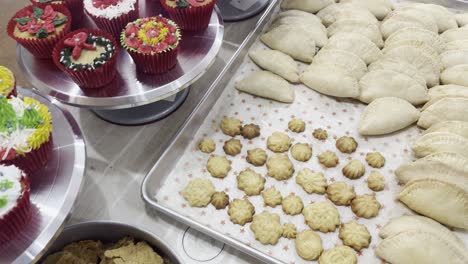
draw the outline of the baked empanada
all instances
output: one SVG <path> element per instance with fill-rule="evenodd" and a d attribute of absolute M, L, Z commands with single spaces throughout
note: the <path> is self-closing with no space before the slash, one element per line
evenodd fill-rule
<path fill-rule="evenodd" d="M 389 97 L 396 97 L 407 101 L 414 105 L 417 105 L 428 101 L 428 94 L 427 88 L 406 75 L 390 70 L 377 70 L 375 71 L 370 71 L 363 76 L 359 82 L 361 89 L 359 100 L 365 103 L 370 103 L 378 98 Z"/>
<path fill-rule="evenodd" d="M 282 28 L 284 30 L 290 29 L 291 30 L 301 30 L 314 40 L 317 47 L 322 47 L 328 42 L 328 38 L 326 28 L 321 24 L 304 20 L 300 18 L 285 18 L 277 20 L 274 24 L 272 24 L 269 30 L 271 31 L 278 28 Z"/>
<path fill-rule="evenodd" d="M 423 86 L 427 86 L 425 79 L 418 70 L 415 66 L 404 61 L 399 60 L 387 57 L 383 57 L 368 66 L 368 71 L 385 70 L 389 70 L 397 72 L 406 75 L 414 80 Z"/>
<path fill-rule="evenodd" d="M 308 31 L 307 31 L 302 28 L 295 28 L 287 25 L 283 25 L 275 28 L 260 37 L 260 40 L 265 44 L 274 50 L 278 50 L 289 55 L 295 59 L 305 62 L 312 62 L 316 49 L 316 45 L 313 36 L 310 35 Z"/>
<path fill-rule="evenodd" d="M 319 52 L 315 57 L 313 61 L 313 65 L 322 64 L 335 64 L 340 66 L 349 71 L 352 76 L 358 79 L 362 77 L 366 73 L 367 69 L 366 63 L 362 60 L 355 54 L 345 50 L 335 49 L 324 49 Z"/>
<path fill-rule="evenodd" d="M 446 132 L 432 132 L 434 133 L 429 133 L 421 137 L 414 142 L 412 146 L 412 150 L 417 157 L 424 157 L 431 154 L 438 152 L 451 152 L 460 154 L 468 158 L 468 140 L 461 136 L 454 134 Z"/>
<path fill-rule="evenodd" d="M 369 64 L 379 59 L 383 56 L 382 52 L 371 40 L 364 36 L 356 33 L 350 33 L 342 32 L 334 35 L 330 38 L 328 42 L 323 48 L 323 50 L 333 49 L 344 50 L 352 53 L 356 55 L 367 64 Z"/>
<path fill-rule="evenodd" d="M 440 53 L 445 50 L 445 42 L 440 38 L 438 34 L 422 28 L 416 27 L 406 27 L 400 29 L 396 31 L 387 38 L 385 42 L 386 46 L 398 41 L 405 40 L 414 40 L 421 41 L 431 46 Z"/>
<path fill-rule="evenodd" d="M 378 26 L 378 25 L 373 22 L 366 21 L 354 19 L 342 19 L 330 25 L 327 29 L 329 35 L 327 36 L 331 37 L 336 34 L 342 32 L 352 33 L 356 33 L 364 36 L 370 39 L 375 44 L 380 48 L 383 47 L 384 43 L 382 37 L 382 35 Z"/>
<path fill-rule="evenodd" d="M 385 46 L 383 50 L 383 54 L 386 54 L 391 50 L 395 48 L 402 47 L 402 46 L 409 50 L 416 49 L 431 58 L 432 61 L 439 66 L 439 70 L 443 68 L 443 64 L 440 56 L 436 49 L 422 41 L 416 40 L 402 40 L 398 41 L 395 41 Z"/>
<path fill-rule="evenodd" d="M 453 184 L 437 179 L 418 179 L 408 183 L 398 195 L 398 199 L 415 212 L 429 217 L 443 224 L 464 229 L 468 229 L 468 192 Z"/>
<path fill-rule="evenodd" d="M 321 19 L 315 15 L 309 12 L 304 11 L 295 9 L 291 9 L 289 10 L 288 10 L 281 12 L 277 15 L 277 19 L 283 18 L 286 17 L 300 17 L 304 18 L 304 17 L 308 20 L 314 20 L 319 23 L 321 23 Z"/>
<path fill-rule="evenodd" d="M 361 7 L 358 5 L 351 3 L 345 3 L 343 4 L 342 3 L 335 5 L 330 5 L 325 8 L 316 14 L 321 19 L 323 24 L 327 27 L 338 21 L 350 19 L 359 20 L 375 24 L 379 23 L 376 18 L 370 11 L 365 8 Z"/>
<path fill-rule="evenodd" d="M 398 264 L 429 263 L 452 263 L 460 264 L 467 263 L 468 259 L 465 252 L 461 251 L 456 247 L 454 247 L 452 242 L 431 232 L 415 230 L 408 230 L 387 238 L 382 241 L 375 250 L 376 255 L 389 263 Z"/>
<path fill-rule="evenodd" d="M 330 5 L 335 4 L 335 0 L 323 0 L 319 1 L 313 0 L 284 0 L 281 5 L 282 10 L 283 9 L 295 9 L 304 11 L 312 13 L 315 13 L 326 7 Z"/>
<path fill-rule="evenodd" d="M 375 17 L 381 20 L 391 12 L 393 8 L 393 3 L 389 0 L 341 0 L 340 3 L 351 3 L 366 9 L 370 11 Z"/>
<path fill-rule="evenodd" d="M 422 112 L 420 118 L 418 122 L 418 126 L 425 128 L 427 128 L 437 123 L 445 121 L 461 121 L 468 122 L 468 98 L 443 98 L 430 106 Z"/>
<path fill-rule="evenodd" d="M 445 41 L 446 43 L 457 40 L 467 40 L 468 38 L 468 28 L 467 26 L 463 26 L 463 27 L 451 29 L 446 31 L 439 36 Z"/>
<path fill-rule="evenodd" d="M 282 77 L 290 82 L 295 83 L 299 82 L 299 71 L 297 63 L 289 56 L 279 51 L 273 50 L 258 50 L 249 52 L 250 58 L 260 67 L 266 70 L 276 74 Z"/>
<path fill-rule="evenodd" d="M 415 107 L 403 99 L 392 97 L 383 97 L 375 100 L 366 107 L 361 117 L 361 120 L 359 126 L 359 133 L 362 135 L 381 135 L 394 132 L 404 128 L 414 123 L 419 119 L 420 113 Z"/>
<path fill-rule="evenodd" d="M 468 64 L 468 50 L 450 50 L 444 52 L 440 55 L 443 67 L 443 69 L 447 69 L 455 66 L 464 64 Z"/>
<path fill-rule="evenodd" d="M 437 98 L 444 97 L 467 97 L 468 99 L 468 87 L 457 85 L 440 85 L 434 87 L 430 89 L 428 93 L 430 100 Z"/>
<path fill-rule="evenodd" d="M 468 61 L 467 64 L 460 64 L 449 68 L 444 70 L 441 74 L 440 77 L 442 85 L 443 84 L 450 84 L 464 86 L 468 86 Z"/>
<path fill-rule="evenodd" d="M 448 132 L 450 133 L 459 135 L 468 139 L 468 122 L 458 121 L 446 121 L 444 122 L 440 122 L 435 124 L 425 131 L 424 130 L 423 134 L 426 134 L 434 132 Z"/>
<path fill-rule="evenodd" d="M 448 42 L 445 47 L 445 51 L 456 50 L 467 50 L 468 48 L 468 40 L 453 40 L 455 41 Z"/>
<path fill-rule="evenodd" d="M 468 13 L 462 13 L 460 14 L 455 14 L 455 18 L 459 27 L 463 27 L 468 24 Z"/>
<path fill-rule="evenodd" d="M 293 89 L 288 82 L 277 75 L 267 71 L 257 71 L 237 83 L 236 88 L 240 91 L 248 93 L 254 95 L 274 100 L 285 103 L 292 103 L 295 98 L 295 94 Z"/>
<path fill-rule="evenodd" d="M 319 65 L 317 64 L 311 64 L 307 71 L 303 73 L 300 77 L 301 82 L 310 88 L 318 92 L 331 96 L 349 98 L 354 98 L 359 96 L 359 87 L 357 79 L 350 75 L 347 70 L 338 65 L 328 64 Z"/>
<path fill-rule="evenodd" d="M 437 24 L 439 32 L 440 33 L 453 28 L 457 28 L 458 27 L 456 19 L 454 18 L 454 14 L 447 9 L 446 7 L 436 4 L 421 4 L 417 3 L 415 4 L 411 4 L 412 7 L 416 8 L 428 13 L 428 14 L 432 16 Z"/>
<path fill-rule="evenodd" d="M 383 38 L 385 39 L 389 38 L 389 36 L 397 31 L 402 28 L 409 27 L 416 27 L 428 30 L 432 32 L 437 32 L 433 29 L 427 28 L 423 22 L 413 15 L 411 15 L 400 13 L 392 12 L 381 22 L 380 28 Z"/>

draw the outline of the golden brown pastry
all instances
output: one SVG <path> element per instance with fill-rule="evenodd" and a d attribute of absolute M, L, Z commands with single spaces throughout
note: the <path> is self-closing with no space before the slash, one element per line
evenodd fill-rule
<path fill-rule="evenodd" d="M 327 183 L 323 173 L 315 173 L 310 170 L 311 169 L 305 168 L 298 172 L 298 173 L 296 177 L 296 183 L 302 187 L 306 192 L 310 194 L 313 193 L 321 194 L 325 193 L 326 187 L 327 187 Z"/>
<path fill-rule="evenodd" d="M 266 189 L 262 192 L 262 196 L 264 200 L 264 203 L 266 206 L 275 207 L 280 204 L 282 203 L 282 196 L 280 192 L 273 187 Z"/>
<path fill-rule="evenodd" d="M 319 259 L 319 264 L 357 264 L 357 256 L 355 251 L 351 248 L 347 246 L 337 246 L 331 249 L 327 250 L 323 252 Z"/>
<path fill-rule="evenodd" d="M 369 176 L 367 180 L 368 187 L 372 190 L 377 192 L 380 191 L 384 190 L 385 186 L 385 180 L 384 176 L 380 173 L 376 171 L 372 171 Z"/>
<path fill-rule="evenodd" d="M 297 233 L 297 229 L 295 225 L 291 223 L 287 223 L 283 225 L 283 232 L 282 236 L 285 238 L 289 239 L 293 239 L 296 238 Z"/>
<path fill-rule="evenodd" d="M 344 245 L 351 247 L 357 251 L 361 250 L 363 248 L 367 248 L 371 241 L 371 236 L 369 232 L 365 226 L 352 221 L 348 223 L 341 225 L 339 232 L 339 236 L 342 241 Z"/>
<path fill-rule="evenodd" d="M 282 208 L 284 212 L 285 213 L 289 215 L 296 215 L 301 213 L 303 209 L 304 206 L 302 200 L 298 196 L 291 194 L 282 200 Z"/>
<path fill-rule="evenodd" d="M 294 172 L 294 167 L 292 163 L 289 159 L 287 155 L 278 154 L 274 154 L 268 159 L 266 164 L 268 172 L 268 176 L 272 177 L 279 181 L 284 180 L 291 178 Z"/>
<path fill-rule="evenodd" d="M 258 148 L 253 148 L 255 149 L 248 150 L 246 160 L 251 164 L 255 166 L 263 166 L 265 163 L 267 159 L 267 154 L 265 150 Z"/>
<path fill-rule="evenodd" d="M 248 195 L 250 196 L 255 195 L 259 195 L 264 188 L 264 184 L 266 180 L 266 179 L 259 174 L 252 170 L 248 168 L 241 172 L 237 177 L 237 184 L 239 189 L 243 191 Z"/>
<path fill-rule="evenodd" d="M 357 179 L 361 177 L 365 174 L 365 167 L 363 163 L 358 160 L 351 160 L 344 168 L 343 166 L 342 172 L 344 176 L 350 179 Z"/>
<path fill-rule="evenodd" d="M 228 214 L 232 223 L 242 225 L 242 226 L 249 222 L 251 222 L 255 213 L 255 209 L 251 202 L 249 200 L 245 199 L 241 200 L 242 199 L 234 199 L 229 205 L 228 210 Z"/>
<path fill-rule="evenodd" d="M 377 216 L 381 207 L 381 204 L 377 201 L 373 195 L 365 194 L 364 195 L 360 195 L 356 196 L 356 198 L 352 200 L 351 204 L 351 208 L 352 210 L 357 216 L 367 218 L 371 218 Z"/>
<path fill-rule="evenodd" d="M 208 179 L 197 178 L 190 181 L 184 189 L 183 194 L 184 199 L 188 202 L 190 206 L 195 207 L 203 207 L 207 206 L 210 202 L 212 197 L 215 192 L 214 184 Z"/>
<path fill-rule="evenodd" d="M 303 213 L 306 222 L 312 230 L 318 230 L 322 232 L 333 232 L 340 223 L 340 219 L 338 211 L 332 203 L 328 201 L 324 201 L 320 202 L 317 202 L 310 204 L 304 208 Z"/>
<path fill-rule="evenodd" d="M 370 166 L 374 168 L 380 168 L 384 166 L 385 164 L 385 159 L 380 152 L 372 152 L 371 153 L 367 153 L 366 158 L 366 160 L 369 165 Z"/>
<path fill-rule="evenodd" d="M 304 121 L 298 118 L 294 118 L 288 122 L 288 128 L 292 131 L 296 133 L 300 133 L 304 131 L 305 131 L 305 127 L 306 125 Z"/>
<path fill-rule="evenodd" d="M 208 171 L 211 175 L 212 176 L 216 178 L 222 178 L 226 177 L 231 169 L 231 164 L 232 162 L 225 157 L 216 155 L 212 155 L 208 160 L 207 165 L 207 169 Z"/>
<path fill-rule="evenodd" d="M 265 245 L 276 245 L 278 241 L 282 236 L 283 232 L 283 228 L 281 225 L 279 214 L 271 213 L 264 211 L 263 212 L 253 217 L 253 221 L 250 227 L 253 232 L 256 239 Z"/>
<path fill-rule="evenodd" d="M 216 145 L 214 141 L 211 139 L 203 139 L 199 142 L 198 146 L 199 150 L 205 153 L 211 153 L 216 149 Z"/>
<path fill-rule="evenodd" d="M 332 201 L 335 205 L 349 205 L 351 202 L 356 196 L 354 189 L 354 187 L 350 185 L 348 185 L 344 182 L 336 182 L 329 185 L 328 184 L 327 191 L 327 195 L 328 199 Z"/>
<path fill-rule="evenodd" d="M 241 133 L 242 121 L 238 119 L 229 117 L 224 117 L 222 121 L 221 122 L 220 127 L 223 133 L 225 134 L 233 137 L 240 134 Z"/>
<path fill-rule="evenodd" d="M 85 240 L 69 244 L 63 248 L 63 251 L 71 253 L 75 257 L 79 259 L 85 263 L 98 263 L 99 258 L 103 251 L 103 245 L 101 241 Z"/>
<path fill-rule="evenodd" d="M 327 139 L 328 138 L 328 134 L 326 130 L 319 128 L 314 130 L 312 136 L 313 134 L 313 137 L 319 140 L 323 140 L 322 141 Z"/>
<path fill-rule="evenodd" d="M 328 168 L 336 167 L 339 164 L 339 160 L 337 156 L 334 152 L 328 151 L 324 151 L 326 152 L 321 153 L 318 157 L 319 162 L 323 165 Z"/>
<path fill-rule="evenodd" d="M 145 242 L 142 241 L 135 244 L 130 244 L 118 248 L 107 250 L 104 253 L 105 258 L 109 261 L 111 260 L 114 264 L 125 264 L 129 263 L 150 264 L 163 264 L 164 260 L 154 251 L 152 247 Z"/>
<path fill-rule="evenodd" d="M 318 234 L 311 230 L 305 230 L 297 234 L 295 241 L 295 246 L 297 254 L 302 258 L 309 261 L 317 259 L 323 251 L 322 242 L 321 238 Z"/>
<path fill-rule="evenodd" d="M 235 156 L 241 152 L 242 146 L 240 140 L 236 139 L 232 139 L 225 141 L 223 148 L 224 152 L 228 155 Z"/>
<path fill-rule="evenodd" d="M 248 139 L 252 139 L 257 137 L 260 136 L 260 128 L 258 125 L 252 124 L 247 124 L 249 125 L 244 125 L 241 129 L 241 134 L 244 138 Z"/>
<path fill-rule="evenodd" d="M 223 209 L 227 207 L 229 203 L 229 195 L 224 192 L 215 192 L 212 197 L 211 199 L 211 203 L 217 210 Z"/>
<path fill-rule="evenodd" d="M 340 138 L 336 141 L 336 146 L 338 150 L 339 150 L 343 153 L 345 153 L 349 154 L 355 152 L 358 146 L 358 144 L 353 137 L 349 137 L 345 136 Z"/>
<path fill-rule="evenodd" d="M 284 133 L 280 132 L 275 132 L 270 136 L 268 137 L 267 142 L 267 148 L 274 152 L 284 152 L 290 149 L 291 143 L 289 136 Z"/>
<path fill-rule="evenodd" d="M 297 143 L 291 147 L 291 154 L 294 159 L 304 162 L 309 160 L 311 158 L 312 154 L 312 149 L 309 144 L 301 143 Z"/>

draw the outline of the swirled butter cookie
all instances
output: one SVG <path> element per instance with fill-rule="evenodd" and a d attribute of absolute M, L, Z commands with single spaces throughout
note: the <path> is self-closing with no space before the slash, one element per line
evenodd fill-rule
<path fill-rule="evenodd" d="M 231 161 L 229 160 L 225 157 L 216 155 L 212 155 L 208 160 L 207 165 L 207 169 L 208 171 L 211 175 L 212 176 L 216 178 L 222 178 L 226 177 L 231 169 Z"/>
<path fill-rule="evenodd" d="M 232 223 L 242 225 L 242 226 L 249 222 L 251 222 L 255 213 L 255 209 L 251 202 L 249 200 L 245 199 L 234 199 L 229 205 L 228 210 L 228 214 Z"/>
<path fill-rule="evenodd" d="M 309 261 L 317 259 L 323 251 L 322 242 L 321 238 L 318 234 L 311 230 L 305 230 L 297 234 L 295 241 L 295 246 L 297 254 L 302 258 Z"/>
<path fill-rule="evenodd" d="M 278 241 L 282 236 L 283 232 L 283 228 L 280 222 L 280 218 L 278 214 L 272 213 L 265 211 L 261 212 L 263 213 L 258 214 L 253 217 L 253 221 L 250 227 L 253 232 L 256 239 L 265 245 L 269 244 L 276 245 Z"/>
<path fill-rule="evenodd" d="M 342 241 L 344 245 L 354 248 L 357 252 L 363 248 L 367 248 L 371 241 L 371 236 L 367 229 L 364 225 L 359 224 L 354 221 L 347 223 L 341 225 L 339 232 L 339 236 Z"/>
<path fill-rule="evenodd" d="M 365 194 L 364 195 L 360 195 L 356 196 L 356 198 L 352 200 L 351 204 L 351 208 L 352 210 L 357 216 L 367 218 L 371 218 L 377 216 L 381 207 L 381 204 L 377 201 L 373 195 Z"/>
<path fill-rule="evenodd" d="M 314 230 L 318 230 L 322 232 L 333 232 L 340 223 L 340 219 L 338 211 L 334 205 L 328 201 L 323 201 L 321 202 L 316 202 L 309 205 L 304 208 L 303 213 L 306 223 Z"/>
<path fill-rule="evenodd" d="M 190 206 L 195 207 L 203 207 L 207 206 L 210 202 L 212 197 L 215 192 L 215 189 L 213 184 L 210 180 L 206 179 L 196 178 L 198 179 L 191 180 L 187 185 L 183 191 L 183 195 L 184 199 L 188 202 Z"/>
<path fill-rule="evenodd" d="M 275 207 L 280 204 L 282 203 L 282 196 L 280 192 L 276 189 L 273 187 L 266 189 L 262 192 L 262 196 L 264 200 L 264 203 L 266 206 Z"/>
<path fill-rule="evenodd" d="M 280 132 L 275 132 L 270 136 L 268 137 L 267 142 L 267 146 L 271 151 L 280 153 L 289 150 L 289 149 L 291 145 L 291 140 L 287 134 Z"/>
<path fill-rule="evenodd" d="M 315 173 L 310 170 L 311 169 L 305 168 L 301 170 L 297 173 L 296 179 L 296 183 L 301 186 L 304 190 L 305 191 L 310 194 L 313 193 L 321 194 L 325 193 L 326 187 L 327 187 L 327 183 L 323 173 L 319 172 L 320 173 Z"/>
<path fill-rule="evenodd" d="M 304 206 L 302 201 L 301 198 L 295 195 L 292 194 L 283 199 L 282 204 L 282 208 L 285 213 L 289 215 L 296 215 L 301 213 L 303 209 Z"/>
<path fill-rule="evenodd" d="M 239 189 L 243 191 L 248 195 L 250 196 L 255 195 L 259 195 L 264 188 L 264 184 L 266 180 L 266 179 L 259 174 L 254 171 L 250 169 L 246 169 L 240 173 L 237 177 L 237 184 Z"/>
<path fill-rule="evenodd" d="M 291 149 L 291 154 L 292 156 L 295 160 L 304 162 L 309 160 L 311 158 L 312 154 L 312 149 L 309 144 L 301 143 L 297 143 L 293 145 Z"/>
<path fill-rule="evenodd" d="M 275 155 L 270 156 L 267 161 L 266 163 L 268 176 L 272 177 L 279 181 L 284 180 L 291 178 L 294 172 L 294 167 L 292 163 L 287 155 L 277 154 L 273 154 Z"/>

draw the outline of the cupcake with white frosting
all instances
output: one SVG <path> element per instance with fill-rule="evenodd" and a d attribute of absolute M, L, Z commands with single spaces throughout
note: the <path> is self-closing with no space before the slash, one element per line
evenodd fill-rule
<path fill-rule="evenodd" d="M 0 165 L 0 243 L 4 243 L 11 239 L 21 231 L 30 218 L 30 186 L 29 181 L 24 172 L 16 166 L 8 166 Z"/>
<path fill-rule="evenodd" d="M 86 12 L 93 20 L 97 26 L 101 29 L 110 33 L 115 37 L 119 36 L 123 28 L 130 22 L 135 20 L 139 17 L 138 4 L 138 0 L 84 0 L 84 8 Z"/>

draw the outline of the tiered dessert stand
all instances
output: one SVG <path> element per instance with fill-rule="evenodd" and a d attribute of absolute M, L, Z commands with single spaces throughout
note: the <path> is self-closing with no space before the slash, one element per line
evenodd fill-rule
<path fill-rule="evenodd" d="M 118 73 L 114 81 L 102 88 L 82 90 L 64 73 L 57 68 L 52 61 L 36 59 L 26 50 L 19 45 L 17 49 L 18 62 L 25 75 L 33 85 L 42 93 L 52 97 L 63 103 L 78 107 L 90 109 L 103 119 L 114 123 L 126 125 L 134 125 L 147 123 L 163 118 L 173 112 L 183 103 L 189 92 L 189 86 L 205 73 L 207 69 L 214 61 L 220 49 L 222 43 L 224 32 L 223 20 L 217 7 L 212 15 L 208 28 L 200 32 L 183 32 L 178 58 L 178 64 L 167 73 L 159 75 L 147 75 L 136 72 L 134 63 L 129 54 L 122 49 L 117 60 Z M 140 17 L 153 16 L 163 13 L 159 1 L 147 0 L 140 2 Z M 96 27 L 86 15 L 81 22 L 83 27 Z"/>

